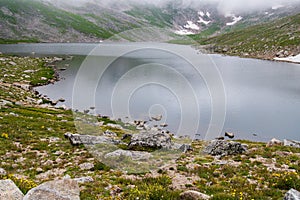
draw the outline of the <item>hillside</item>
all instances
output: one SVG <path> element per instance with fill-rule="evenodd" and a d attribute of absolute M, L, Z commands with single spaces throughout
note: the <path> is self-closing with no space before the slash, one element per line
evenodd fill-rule
<path fill-rule="evenodd" d="M 246 13 L 235 13 L 225 14 L 219 11 L 216 6 L 200 3 L 197 5 L 183 5 L 178 1 L 167 1 L 163 4 L 159 5 L 148 3 L 143 3 L 117 2 L 108 4 L 100 1 L 95 1 L 78 5 L 60 1 L 48 0 L 0 0 L 0 43 L 33 42 L 98 42 L 106 39 L 128 30 L 152 27 L 165 30 L 170 33 L 171 37 L 178 35 L 194 35 L 193 38 L 197 40 L 237 30 L 241 30 L 252 25 L 261 23 L 298 13 L 299 7 L 290 5 L 285 7 L 275 8 L 270 7 L 266 10 Z M 127 36 L 123 35 L 121 39 L 127 39 Z"/>
<path fill-rule="evenodd" d="M 197 38 L 197 36 L 191 36 L 195 39 L 199 41 L 202 45 L 206 45 L 205 47 L 208 51 L 213 52 L 222 53 L 230 55 L 234 55 L 248 57 L 255 57 L 268 59 L 272 59 L 275 57 L 283 57 L 292 56 L 296 55 L 300 53 L 300 14 L 298 14 L 293 16 L 287 17 L 281 19 L 266 23 L 248 27 L 240 30 L 235 30 L 230 32 L 206 39 Z"/>

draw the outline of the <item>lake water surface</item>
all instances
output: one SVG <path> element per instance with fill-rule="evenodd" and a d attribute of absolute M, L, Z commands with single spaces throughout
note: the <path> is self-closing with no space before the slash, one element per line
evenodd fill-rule
<path fill-rule="evenodd" d="M 87 109 L 92 106 L 96 107 L 94 112 L 125 120 L 142 119 L 148 120 L 151 115 L 163 115 L 162 121 L 156 124 L 167 123 L 169 130 L 180 135 L 186 134 L 200 138 L 212 138 L 224 133 L 224 131 L 234 132 L 239 139 L 246 139 L 266 141 L 274 137 L 300 140 L 300 64 L 294 64 L 216 55 L 206 55 L 201 53 L 189 46 L 153 43 L 104 43 L 100 44 L 38 44 L 0 45 L 0 51 L 4 53 L 23 54 L 48 55 L 74 55 L 73 60 L 65 60 L 58 64 L 57 68 L 67 68 L 59 73 L 62 80 L 53 84 L 37 88 L 38 91 L 54 100 L 61 98 L 66 99 L 65 105 L 71 108 L 80 110 Z"/>

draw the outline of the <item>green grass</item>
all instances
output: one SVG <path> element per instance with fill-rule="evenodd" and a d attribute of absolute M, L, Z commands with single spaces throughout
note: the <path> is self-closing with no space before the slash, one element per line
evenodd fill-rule
<path fill-rule="evenodd" d="M 45 70 L 50 73 L 54 70 L 46 66 L 46 61 L 50 62 L 49 58 L 30 58 L 2 55 L 0 62 L 0 91 L 0 98 L 12 102 L 0 107 L 0 154 L 1 160 L 0 167 L 5 169 L 9 175 L 0 177 L 0 179 L 12 179 L 24 194 L 37 185 L 49 180 L 61 178 L 65 175 L 69 175 L 73 178 L 91 176 L 95 182 L 80 184 L 81 191 L 80 195 L 81 199 L 143 199 L 178 199 L 181 192 L 190 188 L 212 196 L 212 199 L 282 199 L 285 192 L 291 188 L 300 190 L 300 148 L 279 146 L 267 147 L 263 142 L 239 141 L 248 144 L 249 151 L 241 155 L 226 156 L 221 159 L 228 162 L 224 164 L 214 163 L 215 157 L 201 153 L 206 142 L 196 140 L 192 145 L 194 150 L 186 153 L 175 159 L 173 165 L 155 169 L 156 174 L 141 172 L 137 172 L 136 163 L 132 163 L 134 167 L 133 171 L 123 172 L 115 169 L 99 160 L 84 145 L 72 146 L 68 140 L 64 138 L 64 133 L 69 132 L 75 133 L 79 130 L 74 124 L 74 116 L 72 111 L 54 108 L 49 109 L 40 107 L 33 102 L 28 102 L 28 98 L 39 99 L 32 91 L 25 91 L 9 84 L 16 82 L 22 82 L 22 75 L 24 70 L 34 70 L 31 77 L 25 80 L 29 83 L 39 79 L 46 74 L 38 72 Z M 99 135 L 108 129 L 117 133 L 119 139 L 125 133 L 136 133 L 134 126 L 127 130 L 122 122 L 98 117 L 96 121 L 103 121 L 104 125 L 100 127 L 86 124 L 84 128 L 93 131 L 94 135 Z M 185 177 L 187 181 L 182 178 L 183 184 L 182 189 L 174 187 L 177 182 L 173 175 Z M 94 164 L 93 168 L 89 170 L 80 169 L 79 165 L 87 162 Z M 109 128 L 109 123 L 122 125 L 123 129 Z M 76 116 L 86 120 L 91 117 L 77 112 Z M 154 158 L 160 161 L 162 152 Z M 16 105 L 17 100 L 26 105 Z M 17 64 L 12 67 L 8 62 L 14 62 Z M 4 74 L 15 75 L 4 78 Z M 107 150 L 107 144 L 101 146 Z M 57 154 L 58 150 L 63 153 Z"/>

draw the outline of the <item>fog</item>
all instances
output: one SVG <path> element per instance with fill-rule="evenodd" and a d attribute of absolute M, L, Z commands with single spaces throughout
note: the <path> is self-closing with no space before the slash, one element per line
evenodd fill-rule
<path fill-rule="evenodd" d="M 45 1 L 49 1 L 53 3 L 58 6 L 63 4 L 67 4 L 71 6 L 82 6 L 87 3 L 94 3 L 100 6 L 108 6 L 113 8 L 113 5 L 119 5 L 118 7 L 123 5 L 134 4 L 153 4 L 157 6 L 163 6 L 169 3 L 175 3 L 183 7 L 187 7 L 200 8 L 204 5 L 212 5 L 218 9 L 221 13 L 226 14 L 233 12 L 238 13 L 248 12 L 261 10 L 268 9 L 272 8 L 272 6 L 290 6 L 296 4 L 300 4 L 300 0 L 153 0 L 149 1 L 145 0 L 70 0 L 66 1 L 58 0 L 42 0 Z"/>

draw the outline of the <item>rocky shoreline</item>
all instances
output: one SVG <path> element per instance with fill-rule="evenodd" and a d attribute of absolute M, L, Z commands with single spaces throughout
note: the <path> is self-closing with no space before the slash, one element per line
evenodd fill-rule
<path fill-rule="evenodd" d="M 31 89 L 32 85 L 49 83 L 56 78 L 52 63 L 48 67 L 44 64 L 54 60 L 47 58 L 35 58 L 7 56 L 1 55 L 0 64 L 1 68 L 0 95 L 1 108 L 0 113 L 1 124 L 0 141 L 0 199 L 91 199 L 225 199 L 299 199 L 300 181 L 300 150 L 298 141 L 279 141 L 274 139 L 268 143 L 232 140 L 230 132 L 226 134 L 229 140 L 222 138 L 211 141 L 194 141 L 190 143 L 182 142 L 171 134 L 158 129 L 140 130 L 141 122 L 126 123 L 119 121 L 115 121 L 103 116 L 91 116 L 77 111 L 75 115 L 71 110 L 55 107 L 51 101 L 42 97 Z M 123 160 L 117 164 L 123 163 L 125 157 L 133 167 L 132 171 L 116 169 L 107 160 Z M 155 152 L 176 152 L 176 159 L 160 162 Z M 154 160 L 155 168 L 151 168 L 147 171 L 138 169 L 146 164 L 150 159 Z M 106 149 L 110 145 L 114 146 L 113 150 L 102 155 L 98 153 L 104 145 Z"/>

